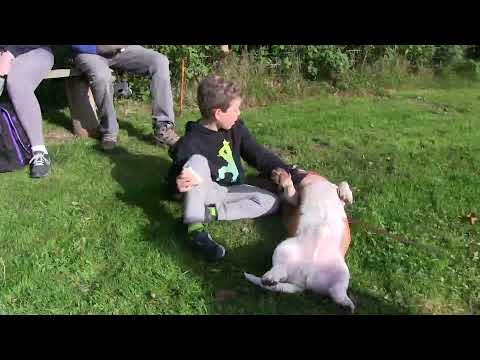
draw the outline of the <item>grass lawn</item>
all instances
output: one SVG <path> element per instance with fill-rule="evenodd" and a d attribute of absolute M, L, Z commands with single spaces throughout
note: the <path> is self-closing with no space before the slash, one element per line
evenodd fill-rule
<path fill-rule="evenodd" d="M 342 312 L 329 300 L 309 294 L 287 295 L 266 292 L 243 280 L 243 270 L 259 275 L 270 268 L 273 249 L 286 235 L 279 216 L 210 225 L 212 236 L 227 247 L 227 256 L 223 262 L 211 265 L 196 257 L 189 248 L 181 218 L 181 205 L 169 199 L 164 178 L 170 163 L 167 151 L 152 146 L 143 137 L 151 131 L 148 105 L 124 101 L 118 105 L 121 144 L 113 154 L 103 154 L 94 139 L 74 139 L 68 132 L 68 114 L 66 110 L 46 113 L 44 122 L 48 148 L 53 162 L 52 175 L 42 180 L 29 179 L 28 170 L 0 175 L 0 314 L 329 314 Z M 471 225 L 466 217 L 471 212 L 480 213 L 480 176 L 480 86 L 464 88 L 403 90 L 390 92 L 381 97 L 356 97 L 324 96 L 243 111 L 242 117 L 260 142 L 277 152 L 287 161 L 319 172 L 335 182 L 347 180 L 353 188 L 356 203 L 346 209 L 349 216 L 361 222 L 352 226 L 352 241 L 347 260 L 351 274 L 350 293 L 359 314 L 471 314 L 480 312 L 480 250 L 479 223 Z M 178 130 L 183 134 L 185 121 L 197 119 L 197 113 L 188 113 L 178 119 Z M 412 240 L 412 244 L 401 243 L 403 237 Z"/>

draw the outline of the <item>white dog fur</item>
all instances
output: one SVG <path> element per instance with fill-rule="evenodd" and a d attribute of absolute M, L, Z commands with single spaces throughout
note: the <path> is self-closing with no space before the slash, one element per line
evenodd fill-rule
<path fill-rule="evenodd" d="M 288 220 L 289 222 L 290 237 L 283 241 L 276 247 L 272 259 L 272 268 L 260 278 L 244 272 L 245 277 L 251 282 L 265 289 L 278 292 L 291 293 L 301 292 L 308 289 L 316 293 L 329 296 L 338 304 L 349 308 L 353 314 L 355 308 L 354 304 L 347 294 L 347 290 L 349 285 L 350 273 L 345 261 L 345 257 L 350 241 L 350 234 L 347 216 L 344 210 L 345 202 L 353 203 L 353 196 L 349 186 L 345 181 L 336 186 L 324 178 L 314 173 L 309 173 L 300 184 L 297 194 L 289 175 L 283 171 L 278 171 L 274 180 L 283 188 L 286 200 L 297 208 Z"/>

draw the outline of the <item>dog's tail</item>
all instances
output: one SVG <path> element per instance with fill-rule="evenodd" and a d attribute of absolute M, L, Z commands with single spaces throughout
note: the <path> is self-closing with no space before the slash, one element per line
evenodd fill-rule
<path fill-rule="evenodd" d="M 251 274 L 244 272 L 244 275 L 247 280 L 256 285 L 264 289 L 275 292 L 288 293 L 293 293 L 302 292 L 304 289 L 294 284 L 288 283 L 276 283 L 275 285 L 267 286 L 263 284 L 262 285 L 261 278 Z"/>

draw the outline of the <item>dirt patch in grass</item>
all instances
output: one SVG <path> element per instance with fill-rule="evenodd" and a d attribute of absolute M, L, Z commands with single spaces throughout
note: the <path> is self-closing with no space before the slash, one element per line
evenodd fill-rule
<path fill-rule="evenodd" d="M 45 135 L 45 139 L 47 143 L 66 143 L 70 142 L 75 138 L 74 134 L 68 131 L 60 129 L 53 129 L 48 131 Z"/>

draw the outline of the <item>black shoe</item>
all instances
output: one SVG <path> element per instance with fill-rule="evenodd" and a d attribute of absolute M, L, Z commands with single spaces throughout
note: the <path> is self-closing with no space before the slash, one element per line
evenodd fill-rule
<path fill-rule="evenodd" d="M 194 231 L 190 236 L 192 242 L 195 249 L 199 251 L 210 261 L 214 261 L 222 259 L 225 255 L 225 248 L 214 241 L 206 230 L 200 231 Z"/>
<path fill-rule="evenodd" d="M 104 152 L 105 150 L 106 152 L 114 150 L 117 144 L 117 137 L 113 135 L 108 134 L 104 134 L 102 137 L 101 146 Z"/>
<path fill-rule="evenodd" d="M 37 151 L 33 153 L 33 156 L 29 163 L 30 165 L 30 177 L 35 178 L 39 178 L 47 176 L 49 172 L 51 162 L 48 154 L 41 151 Z"/>

